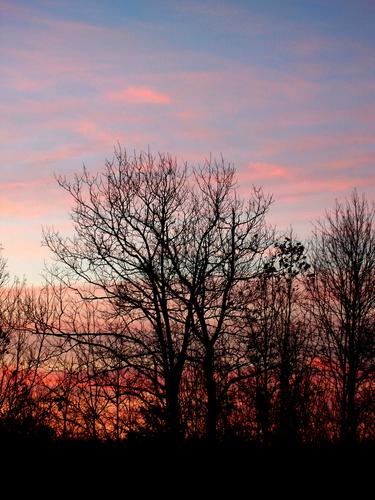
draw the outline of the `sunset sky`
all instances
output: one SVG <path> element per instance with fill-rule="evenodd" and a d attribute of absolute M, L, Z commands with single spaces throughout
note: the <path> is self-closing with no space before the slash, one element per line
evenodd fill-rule
<path fill-rule="evenodd" d="M 69 232 L 69 200 L 57 186 L 53 174 L 70 174 L 81 169 L 83 162 L 89 170 L 99 170 L 117 142 L 133 151 L 171 152 L 184 161 L 201 162 L 210 155 L 223 157 L 237 166 L 240 189 L 244 195 L 251 184 L 261 185 L 276 198 L 268 220 L 283 229 L 292 225 L 301 238 L 308 238 L 312 222 L 355 186 L 373 201 L 375 189 L 375 0 L 250 0 L 246 1 L 168 0 L 152 1 L 90 0 L 0 1 L 0 240 L 12 275 L 25 276 L 29 283 L 38 283 L 43 265 L 49 254 L 41 245 L 41 227 L 48 224 Z"/>

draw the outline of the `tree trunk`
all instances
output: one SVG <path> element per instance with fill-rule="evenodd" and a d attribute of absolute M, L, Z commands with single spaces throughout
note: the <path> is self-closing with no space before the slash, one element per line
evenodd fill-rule
<path fill-rule="evenodd" d="M 345 399 L 343 402 L 344 409 L 342 418 L 341 433 L 341 442 L 345 445 L 351 446 L 355 444 L 357 437 L 357 412 L 355 399 L 356 389 L 356 383 L 355 370 L 351 367 L 349 367 L 349 371 L 346 383 L 346 390 L 344 394 Z"/>
<path fill-rule="evenodd" d="M 218 415 L 217 392 L 215 377 L 214 360 L 213 352 L 211 348 L 209 348 L 206 353 L 204 363 L 204 372 L 206 389 L 207 403 L 206 426 L 206 437 L 207 441 L 212 443 L 216 441 L 217 435 L 217 421 Z"/>
<path fill-rule="evenodd" d="M 268 446 L 269 442 L 270 434 L 270 397 L 268 391 L 267 385 L 263 384 L 258 386 L 256 390 L 256 416 L 258 424 L 259 434 L 264 446 Z"/>
<path fill-rule="evenodd" d="M 280 441 L 284 444 L 289 444 L 290 440 L 292 440 L 292 427 L 290 405 L 291 407 L 290 396 L 290 385 L 289 376 L 286 369 L 284 367 L 280 376 L 280 397 L 279 420 L 279 427 L 278 432 Z"/>
<path fill-rule="evenodd" d="M 167 439 L 174 442 L 182 439 L 183 435 L 181 425 L 180 407 L 179 398 L 179 383 L 174 380 L 167 381 L 166 394 L 166 416 L 165 420 L 166 430 L 166 435 Z"/>

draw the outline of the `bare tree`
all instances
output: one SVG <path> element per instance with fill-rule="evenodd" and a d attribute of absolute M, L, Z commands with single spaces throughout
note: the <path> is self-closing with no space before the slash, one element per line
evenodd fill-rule
<path fill-rule="evenodd" d="M 304 397 L 311 374 L 311 364 L 314 359 L 314 340 L 303 305 L 306 300 L 306 292 L 303 279 L 309 275 L 310 265 L 307 261 L 307 257 L 304 245 L 297 241 L 292 232 L 281 242 L 276 243 L 277 252 L 273 264 L 276 268 L 277 318 L 276 325 L 277 377 L 278 381 L 278 409 L 277 428 L 278 438 L 284 443 L 292 443 L 296 441 L 300 425 L 298 411 L 306 402 Z"/>
<path fill-rule="evenodd" d="M 9 275 L 7 269 L 7 262 L 5 258 L 0 254 L 0 355 L 6 352 L 7 345 L 9 342 L 9 335 L 11 331 L 9 317 L 11 313 L 9 309 L 9 290 L 6 285 L 8 284 Z M 0 245 L 0 252 L 2 251 L 2 247 Z"/>
<path fill-rule="evenodd" d="M 239 327 L 239 319 L 242 313 L 239 298 L 239 288 L 257 275 L 260 265 L 262 255 L 269 246 L 268 235 L 265 224 L 265 216 L 272 201 L 271 197 L 265 195 L 261 189 L 253 188 L 247 199 L 241 199 L 237 193 L 234 168 L 223 161 L 208 161 L 200 168 L 195 171 L 194 179 L 195 185 L 189 217 L 185 226 L 185 238 L 181 249 L 185 257 L 181 259 L 177 249 L 172 246 L 171 259 L 182 286 L 187 288 L 189 294 L 180 296 L 186 307 L 193 310 L 192 328 L 194 335 L 192 347 L 192 358 L 199 361 L 204 375 L 207 404 L 206 419 L 206 437 L 212 441 L 216 439 L 218 420 L 228 396 L 228 389 L 245 375 L 241 370 L 244 360 L 237 348 L 236 333 Z"/>
<path fill-rule="evenodd" d="M 24 285 L 16 281 L 3 289 L 1 305 L 1 317 L 3 330 L 6 341 L 3 345 L 2 354 L 0 358 L 0 416 L 11 431 L 21 432 L 25 435 L 29 435 L 43 428 L 47 430 L 49 423 L 48 403 L 46 398 L 47 394 L 45 390 L 45 380 L 48 375 L 48 367 L 47 362 L 51 355 L 57 355 L 56 351 L 52 348 L 47 338 L 41 333 L 31 332 L 27 314 L 28 306 L 28 292 Z"/>
<path fill-rule="evenodd" d="M 45 242 L 65 267 L 64 274 L 58 274 L 59 279 L 87 300 L 105 299 L 110 305 L 114 314 L 117 318 L 120 331 L 107 332 L 107 339 L 113 354 L 117 348 L 118 357 L 151 381 L 155 397 L 159 397 L 168 433 L 176 434 L 180 433 L 179 390 L 191 329 L 191 310 L 181 307 L 173 292 L 176 274 L 166 249 L 173 243 L 174 249 L 179 248 L 184 229 L 184 222 L 188 217 L 190 199 L 187 188 L 187 166 L 179 167 L 172 157 L 164 155 L 154 158 L 149 154 L 131 158 L 118 149 L 112 162 L 107 162 L 105 172 L 91 176 L 86 169 L 71 182 L 59 178 L 59 185 L 69 192 L 74 202 L 72 214 L 76 235 L 71 238 L 64 238 L 53 230 L 45 231 Z M 83 287 L 83 282 L 91 288 Z"/>
<path fill-rule="evenodd" d="M 343 202 L 337 202 L 334 210 L 326 213 L 326 219 L 317 223 L 312 244 L 312 259 L 314 270 L 314 278 L 310 282 L 310 290 L 313 303 L 312 308 L 321 337 L 320 358 L 324 369 L 329 369 L 334 385 L 339 409 L 340 437 L 343 442 L 352 443 L 356 440 L 361 404 L 360 400 L 361 394 L 370 388 L 375 366 L 374 360 L 375 292 L 375 236 L 374 227 L 375 207 L 367 202 L 364 196 L 360 197 L 354 190 L 351 197 Z"/>
<path fill-rule="evenodd" d="M 121 363 L 119 346 L 114 347 L 114 342 L 119 334 L 117 329 L 113 339 L 107 339 L 111 332 L 107 317 L 99 307 L 99 301 L 84 300 L 62 285 L 50 284 L 42 288 L 29 290 L 24 299 L 27 322 L 27 328 L 30 338 L 44 337 L 45 351 L 48 345 L 49 357 L 44 356 L 40 372 L 45 374 L 43 387 L 46 401 L 49 403 L 51 424 L 59 436 L 66 438 L 77 437 L 95 439 L 114 438 L 114 428 L 117 428 L 116 439 L 120 437 L 121 417 L 129 426 L 129 420 L 116 405 L 119 401 L 128 402 L 128 398 L 135 399 L 137 393 L 129 387 L 133 381 L 129 375 L 129 370 L 124 369 Z M 116 380 L 116 393 L 115 398 L 110 394 Z"/>
<path fill-rule="evenodd" d="M 255 400 L 258 436 L 265 444 L 269 444 L 272 427 L 276 432 L 277 436 L 284 444 L 296 441 L 298 426 L 298 408 L 304 406 L 302 400 L 302 386 L 305 391 L 311 368 L 311 364 L 314 358 L 313 339 L 303 306 L 306 296 L 303 278 L 308 272 L 310 266 L 307 262 L 305 248 L 290 231 L 289 236 L 276 241 L 264 262 L 263 272 L 259 275 L 252 288 L 248 288 L 244 319 L 245 329 L 248 333 L 246 339 L 249 359 L 255 379 Z"/>
<path fill-rule="evenodd" d="M 276 390 L 275 385 L 276 369 L 278 360 L 276 331 L 278 318 L 278 293 L 276 269 L 273 264 L 266 262 L 264 270 L 251 286 L 246 288 L 245 293 L 246 301 L 243 309 L 244 313 L 242 319 L 244 327 L 244 349 L 247 354 L 255 386 L 255 392 L 253 396 L 255 402 L 257 430 L 257 436 L 265 445 L 269 445 L 271 435 L 273 402 Z"/>
<path fill-rule="evenodd" d="M 65 238 L 53 230 L 45 231 L 44 240 L 65 270 L 54 273 L 64 284 L 80 293 L 85 300 L 106 299 L 117 321 L 115 330 L 106 332 L 107 344 L 122 362 L 134 368 L 144 380 L 144 402 L 161 414 L 169 434 L 180 433 L 180 407 L 179 394 L 182 376 L 193 334 L 205 374 L 207 403 L 207 433 L 214 438 L 216 431 L 219 399 L 217 392 L 218 361 L 224 349 L 228 352 L 230 322 L 238 309 L 233 301 L 236 285 L 253 275 L 257 267 L 257 258 L 264 248 L 264 217 L 271 202 L 259 189 L 254 189 L 247 203 L 239 199 L 235 189 L 233 168 L 222 162 L 207 162 L 201 167 L 178 166 L 176 160 L 165 154 L 155 158 L 149 154 L 131 158 L 118 149 L 112 162 L 107 162 L 105 172 L 91 176 L 86 169 L 71 182 L 60 178 L 59 183 L 71 196 L 74 202 L 72 217 L 75 228 L 75 237 Z"/>

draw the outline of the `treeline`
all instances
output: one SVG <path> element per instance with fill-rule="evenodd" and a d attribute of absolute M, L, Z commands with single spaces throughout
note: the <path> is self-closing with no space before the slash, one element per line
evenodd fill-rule
<path fill-rule="evenodd" d="M 43 240 L 55 257 L 55 265 L 49 269 L 44 287 L 32 289 L 9 281 L 4 258 L 1 262 L 0 313 L 0 432 L 4 436 L 24 435 L 108 440 L 167 438 L 172 441 L 194 439 L 282 444 L 373 441 L 375 434 L 374 414 L 375 322 L 375 259 L 374 206 L 354 191 L 349 199 L 340 202 L 316 224 L 311 240 L 304 246 L 291 232 L 281 235 L 265 221 L 273 199 L 255 186 L 244 198 L 237 188 L 234 169 L 223 161 L 208 161 L 202 166 L 179 165 L 171 155 L 129 157 L 119 148 L 100 174 L 91 174 L 85 169 L 71 180 L 58 178 L 59 185 L 71 196 L 73 229 L 71 236 L 63 236 L 52 228 L 44 231 Z"/>

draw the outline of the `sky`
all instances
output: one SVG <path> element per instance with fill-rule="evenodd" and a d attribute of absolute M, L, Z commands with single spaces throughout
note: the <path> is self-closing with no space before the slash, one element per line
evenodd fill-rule
<path fill-rule="evenodd" d="M 170 152 L 181 160 L 201 164 L 207 156 L 222 157 L 236 166 L 239 188 L 244 197 L 253 184 L 274 195 L 275 201 L 267 220 L 285 231 L 291 226 L 302 240 L 308 238 L 314 221 L 355 187 L 373 201 L 375 191 L 375 0 L 249 0 L 245 1 L 147 0 L 0 0 L 0 241 L 11 274 L 26 278 L 29 284 L 40 284 L 43 266 L 51 260 L 49 250 L 41 246 L 42 227 L 53 226 L 63 232 L 70 232 L 70 200 L 57 184 L 55 175 L 71 175 L 85 166 L 92 171 L 100 170 L 118 142 L 130 151 Z"/>

